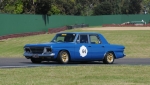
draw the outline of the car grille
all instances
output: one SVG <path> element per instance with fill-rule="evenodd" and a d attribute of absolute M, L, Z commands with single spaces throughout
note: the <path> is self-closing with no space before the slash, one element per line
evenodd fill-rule
<path fill-rule="evenodd" d="M 42 54 L 43 53 L 44 47 L 30 47 L 31 52 L 35 54 Z"/>

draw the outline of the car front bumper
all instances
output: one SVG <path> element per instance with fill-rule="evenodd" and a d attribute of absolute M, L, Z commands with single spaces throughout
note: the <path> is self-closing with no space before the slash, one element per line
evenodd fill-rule
<path fill-rule="evenodd" d="M 52 59 L 55 55 L 55 53 L 42 54 L 37 54 L 29 53 L 25 52 L 23 55 L 28 59 L 33 58 L 45 58 Z"/>

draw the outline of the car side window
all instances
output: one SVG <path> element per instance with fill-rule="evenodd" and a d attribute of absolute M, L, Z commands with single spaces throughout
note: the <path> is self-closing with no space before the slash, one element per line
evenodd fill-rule
<path fill-rule="evenodd" d="M 89 35 L 90 39 L 90 43 L 93 44 L 100 44 L 101 43 L 100 40 L 97 35 Z"/>
<path fill-rule="evenodd" d="M 58 37 L 56 41 L 59 42 L 63 42 L 64 41 L 64 37 Z"/>
<path fill-rule="evenodd" d="M 88 43 L 88 36 L 86 35 L 79 35 L 77 39 L 77 42 L 80 43 Z"/>

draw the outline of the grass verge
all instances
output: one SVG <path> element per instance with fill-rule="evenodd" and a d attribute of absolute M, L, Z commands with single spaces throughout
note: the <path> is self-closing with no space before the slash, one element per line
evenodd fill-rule
<path fill-rule="evenodd" d="M 125 46 L 126 47 L 125 52 L 128 58 L 150 58 L 150 43 L 149 45 L 150 39 L 150 31 L 142 30 L 144 31 L 139 30 L 133 31 L 126 31 L 128 30 L 122 31 L 104 31 L 95 31 L 89 30 L 86 32 L 98 32 L 104 35 L 105 37 L 109 42 L 109 43 L 116 44 L 120 44 Z M 54 34 L 42 34 L 44 35 L 40 35 L 24 37 L 9 39 L 0 41 L 0 58 L 7 57 L 7 58 L 14 57 L 23 57 L 23 46 L 28 43 L 38 43 L 51 42 L 49 41 L 53 38 Z M 68 30 L 65 32 L 85 32 L 85 29 L 84 31 L 79 29 L 75 29 L 73 30 Z"/>
<path fill-rule="evenodd" d="M 27 68 L 9 69 L 0 69 L 0 84 L 3 85 L 149 85 L 150 81 L 150 67 L 148 66 L 131 66 L 121 65 L 117 66 L 107 65 L 98 65 L 94 66 L 90 65 L 92 66 L 63 66 L 49 67 L 45 67 Z"/>

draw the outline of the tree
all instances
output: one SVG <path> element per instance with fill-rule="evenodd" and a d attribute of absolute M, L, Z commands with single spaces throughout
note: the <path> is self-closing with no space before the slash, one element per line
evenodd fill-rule
<path fill-rule="evenodd" d="M 101 4 L 94 8 L 94 15 L 111 15 L 112 13 L 112 6 L 110 2 L 104 1 L 106 2 L 102 2 Z"/>
<path fill-rule="evenodd" d="M 51 4 L 50 0 L 42 0 L 38 2 L 36 2 L 36 11 L 35 9 L 36 14 L 44 14 L 44 15 L 48 14 L 48 13 L 51 8 Z"/>
<path fill-rule="evenodd" d="M 50 0 L 23 0 L 23 6 L 24 8 L 23 13 L 28 14 L 45 14 L 43 15 L 48 14 L 48 13 L 51 8 L 51 4 L 50 6 L 51 2 Z"/>
<path fill-rule="evenodd" d="M 77 12 L 76 5 L 75 7 L 76 3 L 75 0 L 57 0 L 55 5 L 57 6 L 60 11 L 61 14 L 72 15 L 73 15 Z"/>
<path fill-rule="evenodd" d="M 129 14 L 129 11 L 130 7 L 129 9 L 130 3 L 130 1 L 128 0 L 126 0 L 122 2 L 122 5 L 121 10 L 122 14 Z"/>
<path fill-rule="evenodd" d="M 76 15 L 80 15 L 84 16 L 91 15 L 89 14 L 90 8 L 91 3 L 93 6 L 93 3 L 96 3 L 92 1 L 97 1 L 95 0 L 76 0 L 77 8 L 78 11 Z"/>
<path fill-rule="evenodd" d="M 142 8 L 141 5 L 142 0 L 130 0 L 129 9 L 129 14 L 139 14 Z"/>
<path fill-rule="evenodd" d="M 51 10 L 47 13 L 50 15 L 56 15 L 60 14 L 60 10 L 57 6 L 52 4 L 51 6 Z"/>
<path fill-rule="evenodd" d="M 150 0 L 143 0 L 142 3 L 142 12 L 145 13 L 150 13 Z"/>
<path fill-rule="evenodd" d="M 112 5 L 112 14 L 122 14 L 121 10 L 122 4 L 121 4 L 123 0 L 110 0 L 110 2 Z"/>
<path fill-rule="evenodd" d="M 22 0 L 3 0 L 5 1 L 1 2 L 0 6 L 1 8 L 1 12 L 4 13 L 10 13 L 17 14 L 21 14 L 23 10 L 23 5 Z"/>
<path fill-rule="evenodd" d="M 118 14 L 139 14 L 143 9 L 144 11 L 147 10 L 148 12 L 150 5 L 150 0 L 0 0 L 0 12 L 3 13 L 21 14 L 38 14 L 51 15 L 55 15 L 59 14 L 64 15 L 80 15 L 84 16 L 97 15 L 101 15 Z"/>
<path fill-rule="evenodd" d="M 26 14 L 35 14 L 35 6 L 32 0 L 24 0 L 22 1 L 23 3 L 23 13 Z"/>

